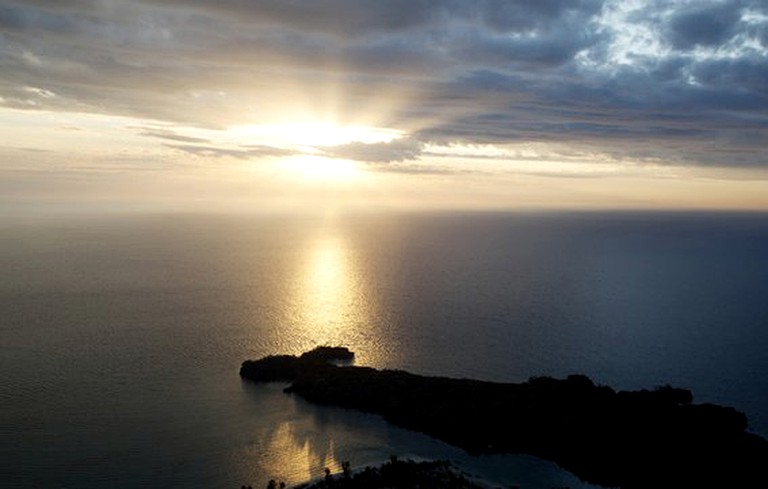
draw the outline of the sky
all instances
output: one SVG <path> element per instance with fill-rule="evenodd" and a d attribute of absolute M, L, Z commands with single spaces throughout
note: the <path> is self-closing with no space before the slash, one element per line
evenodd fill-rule
<path fill-rule="evenodd" d="M 762 0 L 369 0 L 4 0 L 0 5 L 0 212 L 103 209 L 244 211 L 329 208 L 584 209 L 768 209 L 768 2 Z"/>

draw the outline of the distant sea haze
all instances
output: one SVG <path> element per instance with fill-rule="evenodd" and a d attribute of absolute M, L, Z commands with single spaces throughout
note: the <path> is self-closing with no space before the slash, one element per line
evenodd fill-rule
<path fill-rule="evenodd" d="M 318 345 L 345 345 L 357 353 L 357 364 L 410 370 L 418 373 L 514 382 L 540 375 L 586 374 L 596 382 L 627 390 L 668 384 L 693 390 L 695 401 L 728 405 L 746 413 L 753 431 L 768 437 L 768 213 L 637 213 L 426 213 L 360 214 L 323 218 L 166 215 L 0 222 L 0 477 L 3 487 L 217 487 L 264 486 L 271 477 L 297 484 L 349 459 L 355 466 L 383 461 L 391 455 L 453 459 L 468 470 L 499 483 L 548 488 L 555 486 L 590 487 L 550 464 L 521 456 L 472 457 L 427 437 L 394 428 L 372 416 L 312 406 L 282 393 L 280 385 L 258 386 L 242 383 L 237 372 L 242 361 L 275 353 L 299 353 Z"/>

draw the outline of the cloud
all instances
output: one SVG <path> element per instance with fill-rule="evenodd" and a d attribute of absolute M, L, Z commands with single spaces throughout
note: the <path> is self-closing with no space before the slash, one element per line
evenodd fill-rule
<path fill-rule="evenodd" d="M 667 36 L 673 47 L 677 49 L 691 49 L 697 46 L 715 46 L 723 44 L 737 33 L 737 24 L 741 18 L 739 5 L 735 2 L 728 2 L 712 3 L 702 2 L 688 5 L 675 12 L 668 24 Z"/>
<path fill-rule="evenodd" d="M 389 142 L 371 143 L 354 142 L 347 144 L 322 148 L 324 155 L 335 158 L 348 159 L 368 163 L 386 163 L 399 162 L 418 159 L 423 149 L 423 144 L 416 140 L 408 138 L 401 138 Z"/>
<path fill-rule="evenodd" d="M 163 139 L 173 141 L 188 143 L 210 143 L 210 140 L 203 138 L 187 136 L 175 133 L 175 132 L 167 130 L 146 129 L 139 133 L 142 136 Z"/>
<path fill-rule="evenodd" d="M 480 171 L 468 169 L 458 169 L 449 165 L 428 164 L 418 163 L 409 163 L 395 162 L 390 164 L 375 164 L 368 167 L 368 170 L 380 173 L 407 175 L 430 176 L 446 176 L 477 175 L 482 173 Z"/>
<path fill-rule="evenodd" d="M 331 114 L 341 122 L 365 119 L 411 133 L 405 140 L 369 145 L 354 143 L 327 149 L 329 154 L 371 162 L 414 161 L 425 143 L 514 144 L 523 141 L 563 143 L 617 157 L 640 154 L 693 165 L 768 167 L 763 141 L 768 139 L 768 11 L 761 0 L 607 2 L 600 0 L 321 0 L 300 3 L 277 0 L 176 0 L 98 1 L 6 0 L 0 10 L 0 105 L 24 109 L 106 113 L 210 129 L 283 118 L 291 114 Z M 143 135 L 186 144 L 173 146 L 189 153 L 242 158 L 280 153 L 280 148 L 226 148 L 175 132 L 147 131 Z"/>
<path fill-rule="evenodd" d="M 423 149 L 423 144 L 415 140 L 407 138 L 397 139 L 389 142 L 373 143 L 354 142 L 341 145 L 299 149 L 282 148 L 266 145 L 241 145 L 233 147 L 215 144 L 210 141 L 200 138 L 188 137 L 162 131 L 144 131 L 141 135 L 176 141 L 194 143 L 196 144 L 179 144 L 166 143 L 164 146 L 197 156 L 209 158 L 222 158 L 253 159 L 267 157 L 279 158 L 300 155 L 320 155 L 330 158 L 346 159 L 371 164 L 378 164 L 402 162 L 418 159 Z"/>
<path fill-rule="evenodd" d="M 258 145 L 243 146 L 235 148 L 226 148 L 217 146 L 203 145 L 173 144 L 165 144 L 165 146 L 197 156 L 209 158 L 228 158 L 245 159 L 269 157 L 284 157 L 302 153 L 296 151 L 287 149 Z"/>
<path fill-rule="evenodd" d="M 444 7 L 449 9 L 461 2 L 455 1 L 405 0 L 392 0 L 385 2 L 370 0 L 325 0 L 313 2 L 286 2 L 282 0 L 223 0 L 213 4 L 205 0 L 145 0 L 146 4 L 169 5 L 179 8 L 190 8 L 210 15 L 225 16 L 259 26 L 266 25 L 270 26 L 279 25 L 297 30 L 317 32 L 339 36 L 360 36 L 378 32 L 390 32 L 394 30 L 405 30 L 423 25 L 437 16 Z"/>

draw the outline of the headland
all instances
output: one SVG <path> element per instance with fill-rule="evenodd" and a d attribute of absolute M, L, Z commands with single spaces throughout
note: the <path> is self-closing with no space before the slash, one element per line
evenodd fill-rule
<path fill-rule="evenodd" d="M 585 481 L 609 487 L 636 488 L 719 487 L 768 488 L 768 441 L 747 431 L 747 417 L 733 408 L 709 404 L 695 404 L 691 391 L 665 386 L 651 390 L 617 391 L 610 387 L 597 385 L 585 375 L 571 375 L 564 379 L 534 377 L 523 383 L 503 383 L 416 375 L 407 372 L 337 364 L 352 360 L 354 353 L 343 347 L 321 347 L 300 356 L 278 355 L 243 362 L 240 372 L 241 377 L 256 382 L 284 381 L 292 383 L 284 390 L 312 402 L 379 414 L 393 424 L 430 435 L 474 454 L 495 453 L 516 453 L 533 455 L 556 463 Z"/>

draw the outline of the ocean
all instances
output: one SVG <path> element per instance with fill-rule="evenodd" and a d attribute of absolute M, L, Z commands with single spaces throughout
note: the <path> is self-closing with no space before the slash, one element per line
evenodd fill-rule
<path fill-rule="evenodd" d="M 392 427 L 378 417 L 340 409 L 316 407 L 282 392 L 283 385 L 256 385 L 241 381 L 237 371 L 242 360 L 283 353 L 297 354 L 319 345 L 345 345 L 357 353 L 356 364 L 421 373 L 518 383 L 534 376 L 580 373 L 618 389 L 652 388 L 665 384 L 692 389 L 696 401 L 730 405 L 747 414 L 752 432 L 768 435 L 768 213 L 575 212 L 571 213 L 376 213 L 321 215 L 126 215 L 44 218 L 4 218 L 0 225 L 0 480 L 6 488 L 121 488 L 144 487 L 204 488 L 265 487 L 270 478 L 295 483 L 322 475 L 325 467 L 337 469 L 343 460 L 357 467 L 397 457 L 453 459 L 465 471 L 495 482 L 529 488 L 590 487 L 549 463 L 525 456 L 473 457 L 429 437 Z"/>

